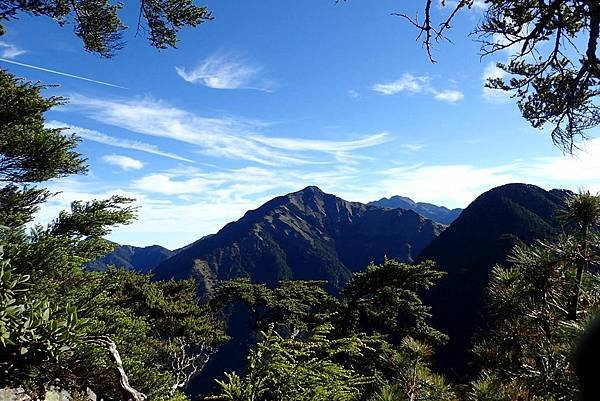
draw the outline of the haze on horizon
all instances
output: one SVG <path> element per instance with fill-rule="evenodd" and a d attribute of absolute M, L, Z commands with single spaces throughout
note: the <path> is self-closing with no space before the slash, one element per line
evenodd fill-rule
<path fill-rule="evenodd" d="M 480 59 L 478 44 L 467 38 L 465 28 L 481 17 L 481 9 L 475 7 L 459 17 L 472 23 L 457 23 L 451 35 L 455 44 L 439 44 L 435 50 L 438 64 L 431 64 L 415 37 L 417 33 L 409 24 L 389 14 L 401 6 L 396 2 L 382 1 L 375 7 L 366 3 L 311 2 L 310 7 L 295 7 L 280 1 L 270 0 L 257 3 L 228 3 L 208 1 L 216 20 L 182 33 L 179 49 L 157 52 L 129 31 L 127 48 L 111 61 L 81 51 L 81 44 L 68 27 L 62 29 L 46 19 L 25 17 L 7 24 L 7 34 L 0 39 L 0 63 L 4 69 L 30 80 L 59 85 L 48 89 L 47 94 L 69 97 L 69 104 L 47 114 L 51 126 L 68 127 L 82 137 L 81 152 L 89 158 L 90 174 L 51 183 L 50 190 L 61 191 L 40 213 L 39 222 L 48 221 L 73 200 L 99 198 L 118 193 L 135 197 L 141 207 L 138 222 L 115 230 L 109 239 L 132 245 L 159 244 L 173 249 L 216 231 L 271 198 L 312 185 L 348 200 L 366 202 L 396 194 L 453 208 L 464 207 L 483 191 L 508 182 L 525 182 L 548 188 L 600 190 L 600 139 L 589 139 L 574 157 L 565 156 L 552 143 L 547 133 L 530 127 L 522 118 L 513 100 L 483 87 L 485 78 L 498 73 L 494 66 L 504 55 Z M 130 21 L 137 19 L 137 8 L 126 4 L 125 18 Z M 445 9 L 437 8 L 434 13 L 447 13 Z"/>

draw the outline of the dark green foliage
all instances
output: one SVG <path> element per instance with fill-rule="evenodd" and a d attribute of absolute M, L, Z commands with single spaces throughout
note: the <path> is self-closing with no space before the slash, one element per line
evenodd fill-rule
<path fill-rule="evenodd" d="M 123 33 L 127 28 L 118 16 L 124 4 L 105 0 L 77 0 L 73 1 L 59 0 L 1 0 L 0 5 L 0 24 L 5 20 L 12 20 L 18 18 L 19 13 L 26 13 L 37 16 L 43 16 L 52 17 L 61 27 L 73 21 L 75 35 L 82 39 L 85 49 L 90 52 L 98 54 L 103 57 L 111 57 L 124 46 Z M 204 22 L 212 19 L 211 12 L 205 7 L 195 5 L 193 0 L 140 0 L 140 12 L 137 30 L 147 30 L 148 40 L 152 46 L 158 49 L 164 49 L 177 46 L 177 35 L 181 28 L 188 26 L 195 27 Z M 0 26 L 0 35 L 5 30 Z"/>
<path fill-rule="evenodd" d="M 428 261 L 415 265 L 406 264 L 386 258 L 381 265 L 370 264 L 364 272 L 355 273 L 352 279 L 340 294 L 338 314 L 338 327 L 343 336 L 358 332 L 370 334 L 376 333 L 387 336 L 388 340 L 394 343 L 398 343 L 406 337 L 410 337 L 430 343 L 436 343 L 443 342 L 446 338 L 443 334 L 429 326 L 427 322 L 431 316 L 429 307 L 423 304 L 420 298 L 422 292 L 431 288 L 437 280 L 444 274 L 434 269 L 434 264 Z"/>
<path fill-rule="evenodd" d="M 38 299 L 33 295 L 28 287 L 29 276 L 16 273 L 9 260 L 4 260 L 2 247 L 0 246 L 0 367 L 1 377 L 17 376 L 22 378 L 27 366 L 41 364 L 49 358 L 55 360 L 64 353 L 71 352 L 82 334 L 87 322 L 78 318 L 75 308 L 69 305 L 59 308 L 47 301 Z M 0 379 L 0 385 L 5 384 L 4 380 Z"/>
<path fill-rule="evenodd" d="M 73 136 L 63 136 L 59 130 L 44 129 L 43 112 L 59 102 L 55 99 L 45 99 L 40 96 L 40 87 L 18 81 L 2 72 L 0 92 L 2 120 L 0 142 L 0 181 L 5 184 L 0 190 L 0 241 L 10 262 L 0 260 L 0 330 L 2 340 L 0 344 L 0 386 L 22 386 L 34 392 L 59 379 L 61 386 L 77 394 L 89 387 L 105 398 L 116 399 L 135 397 L 138 401 L 145 398 L 139 389 L 152 399 L 182 399 L 182 391 L 214 352 L 214 347 L 224 339 L 223 329 L 205 305 L 197 304 L 196 283 L 192 281 L 151 283 L 150 277 L 114 269 L 104 273 L 86 273 L 82 266 L 113 249 L 113 244 L 103 239 L 115 225 L 129 224 L 135 216 L 136 208 L 131 206 L 132 199 L 116 196 L 107 199 L 73 203 L 70 210 L 61 212 L 57 218 L 45 227 L 38 225 L 27 234 L 24 225 L 30 221 L 38 208 L 51 194 L 44 189 L 22 185 L 85 171 L 83 160 L 75 150 L 77 139 Z"/>
<path fill-rule="evenodd" d="M 403 400 L 426 401 L 452 401 L 458 399 L 450 384 L 440 375 L 431 372 L 430 364 L 433 353 L 432 347 L 406 336 L 396 349 L 390 349 L 380 355 L 379 368 L 383 371 L 388 373 L 388 379 L 381 379 L 374 393 L 368 400 L 373 401 L 392 401 Z"/>
<path fill-rule="evenodd" d="M 508 59 L 496 65 L 508 77 L 490 78 L 486 85 L 491 88 L 505 91 L 515 97 L 523 116 L 534 128 L 542 128 L 549 123 L 553 128 L 551 132 L 553 141 L 564 150 L 573 153 L 577 139 L 586 138 L 586 131 L 600 124 L 600 111 L 596 98 L 600 93 L 600 62 L 598 44 L 600 36 L 600 6 L 597 1 L 575 0 L 486 0 L 484 14 L 474 31 L 480 38 L 482 55 L 501 54 Z M 465 0 L 443 3 L 451 7 L 449 14 L 437 22 L 431 12 L 432 0 L 426 0 L 424 14 L 421 20 L 400 13 L 393 14 L 405 18 L 420 31 L 421 38 L 431 61 L 433 42 L 444 40 L 459 11 L 474 6 L 475 0 Z"/>
<path fill-rule="evenodd" d="M 150 277 L 122 270 L 111 269 L 105 273 L 86 273 L 89 285 L 78 289 L 81 299 L 87 301 L 81 305 L 81 316 L 87 318 L 90 326 L 87 332 L 91 336 L 108 336 L 116 343 L 123 359 L 125 368 L 134 387 L 146 394 L 151 399 L 166 399 L 185 388 L 190 378 L 200 370 L 215 351 L 215 346 L 225 339 L 221 326 L 206 307 L 198 303 L 195 292 L 195 283 L 191 281 L 150 282 Z M 78 348 L 74 356 L 66 362 L 76 375 L 71 385 L 78 386 L 89 385 L 99 394 L 111 397 L 119 397 L 118 376 L 106 352 L 94 346 L 86 345 Z"/>
<path fill-rule="evenodd" d="M 272 329 L 263 334 L 263 338 L 249 357 L 249 365 L 243 378 L 234 373 L 227 374 L 227 380 L 219 382 L 221 394 L 208 399 L 235 401 L 271 400 L 276 401 L 302 401 L 306 400 L 317 401 L 345 401 L 360 400 L 361 388 L 371 380 L 359 375 L 350 367 L 338 362 L 348 356 L 359 357 L 366 345 L 357 337 L 338 339 L 329 339 L 331 328 L 327 325 L 317 327 L 306 340 L 282 337 Z"/>
<path fill-rule="evenodd" d="M 236 279 L 221 283 L 215 290 L 210 302 L 212 309 L 222 310 L 235 303 L 242 303 L 250 312 L 251 319 L 250 326 L 251 330 L 267 331 L 272 325 L 278 333 L 286 336 L 310 331 L 323 322 L 334 303 L 334 298 L 323 290 L 324 282 L 308 281 L 282 281 L 276 288 L 271 289 L 261 284 L 253 284 L 247 279 Z"/>
<path fill-rule="evenodd" d="M 221 382 L 221 395 L 216 399 L 235 400 L 307 400 L 318 399 L 361 400 L 392 387 L 406 399 L 423 400 L 451 400 L 454 393 L 442 377 L 433 373 L 429 365 L 433 349 L 431 345 L 445 339 L 444 335 L 428 325 L 429 309 L 421 301 L 418 293 L 429 289 L 441 275 L 429 262 L 414 266 L 386 259 L 381 265 L 371 264 L 365 272 L 356 273 L 337 299 L 326 294 L 318 282 L 288 281 L 282 282 L 274 289 L 242 279 L 225 282 L 217 286 L 211 304 L 216 308 L 238 303 L 245 305 L 250 311 L 253 330 L 262 329 L 263 337 L 250 355 L 247 368 L 243 375 L 229 373 L 226 380 Z"/>
<path fill-rule="evenodd" d="M 578 384 L 573 365 L 573 354 L 579 339 L 588 323 L 597 315 L 600 305 L 600 277 L 597 272 L 600 259 L 600 239 L 597 232 L 590 228 L 586 235 L 564 235 L 553 241 L 539 242 L 532 246 L 515 248 L 510 259 L 512 266 L 508 268 L 497 266 L 493 270 L 489 288 L 490 329 L 484 334 L 474 350 L 483 369 L 481 376 L 472 386 L 472 400 L 496 399 L 501 400 L 523 399 L 540 400 L 572 400 L 578 398 Z M 585 193 L 569 197 L 567 215 L 583 217 L 593 217 L 597 198 Z M 576 314 L 572 311 L 573 305 L 577 305 Z M 573 304 L 574 287 L 577 298 Z M 497 398 L 491 398 L 494 391 L 498 394 Z M 583 270 L 581 260 L 587 261 Z"/>
<path fill-rule="evenodd" d="M 0 188 L 0 225 L 13 229 L 18 229 L 23 227 L 28 223 L 32 221 L 34 215 L 39 209 L 39 205 L 46 201 L 51 195 L 48 190 L 25 186 L 20 189 L 17 185 L 11 184 Z"/>
<path fill-rule="evenodd" d="M 176 47 L 177 41 L 177 33 L 183 27 L 188 26 L 195 27 L 201 23 L 212 19 L 212 13 L 205 7 L 196 6 L 192 0 L 142 0 L 141 5 L 142 13 L 147 22 L 149 30 L 148 35 L 148 39 L 153 46 L 159 49 L 164 49 L 170 47 Z"/>
<path fill-rule="evenodd" d="M 566 210 L 561 217 L 568 222 L 575 222 L 579 229 L 578 232 L 580 248 L 577 264 L 577 270 L 574 287 L 569 308 L 569 316 L 574 321 L 577 317 L 579 296 L 583 274 L 589 267 L 590 262 L 593 257 L 590 253 L 594 231 L 600 222 L 600 196 L 591 195 L 589 191 L 567 197 L 567 206 Z"/>
<path fill-rule="evenodd" d="M 115 195 L 108 199 L 104 200 L 96 200 L 89 202 L 84 202 L 76 201 L 72 203 L 70 211 L 61 211 L 57 219 L 52 222 L 47 229 L 47 233 L 53 236 L 72 237 L 78 239 L 85 237 L 101 237 L 109 233 L 111 225 L 120 224 L 129 224 L 135 216 L 135 209 L 127 205 L 133 202 L 133 199 Z"/>
<path fill-rule="evenodd" d="M 480 33 L 490 39 L 484 43 L 484 51 L 490 53 L 511 47 L 518 50 L 507 62 L 499 63 L 498 67 L 510 74 L 510 79 L 493 79 L 488 82 L 488 86 L 512 92 L 518 99 L 518 104 L 524 117 L 537 129 L 549 124 L 553 126 L 552 135 L 553 141 L 571 153 L 577 136 L 585 136 L 585 131 L 600 124 L 600 112 L 594 98 L 600 94 L 600 62 L 598 58 L 597 42 L 600 34 L 600 7 L 597 3 L 577 0 L 551 0 L 539 2 L 509 1 L 492 0 L 488 2 L 488 8 L 484 19 L 479 28 Z M 585 40 L 583 46 L 576 44 L 581 37 Z M 493 39 L 502 36 L 502 42 Z"/>
<path fill-rule="evenodd" d="M 0 70 L 0 182 L 10 183 L 39 182 L 54 178 L 86 171 L 83 158 L 75 150 L 78 141 L 75 136 L 66 136 L 62 134 L 60 129 L 45 129 L 43 113 L 54 107 L 63 103 L 65 99 L 56 97 L 44 98 L 40 94 L 44 86 L 27 82 L 17 79 L 4 71 Z"/>

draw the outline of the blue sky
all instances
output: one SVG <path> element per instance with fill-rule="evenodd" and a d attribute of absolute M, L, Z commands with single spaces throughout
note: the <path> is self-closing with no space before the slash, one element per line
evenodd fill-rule
<path fill-rule="evenodd" d="M 110 61 L 84 52 L 70 25 L 62 29 L 48 19 L 25 17 L 7 24 L 7 34 L 0 38 L 0 67 L 24 78 L 60 86 L 47 89 L 46 94 L 68 96 L 70 103 L 47 114 L 48 126 L 66 127 L 82 136 L 81 151 L 89 158 L 90 174 L 51 182 L 50 188 L 62 191 L 40 213 L 38 221 L 47 221 L 73 200 L 99 198 L 118 193 L 133 196 L 141 208 L 137 223 L 116 229 L 110 237 L 117 242 L 136 245 L 160 244 L 174 249 L 215 231 L 271 198 L 312 184 L 349 200 L 365 202 L 397 194 L 452 207 L 465 207 L 484 190 L 509 182 L 527 182 L 546 187 L 600 190 L 600 140 L 591 139 L 575 158 L 562 156 L 545 131 L 533 129 L 522 119 L 514 102 L 483 87 L 484 77 L 498 74 L 493 62 L 505 59 L 509 54 L 479 59 L 479 45 L 468 35 L 482 15 L 478 6 L 460 16 L 450 34 L 454 43 L 437 44 L 433 54 L 438 63 L 430 63 L 410 24 L 389 14 L 398 11 L 414 14 L 417 3 L 351 1 L 344 3 L 314 0 L 302 2 L 264 0 L 249 2 L 206 2 L 214 12 L 215 20 L 181 33 L 178 49 L 157 52 L 141 37 L 134 37 L 135 28 L 126 34 L 127 47 Z M 138 21 L 136 3 L 130 1 L 122 16 L 128 26 Z M 30 65 L 89 79 L 85 80 L 29 67 Z M 441 16 L 449 11 L 438 6 L 433 12 Z"/>

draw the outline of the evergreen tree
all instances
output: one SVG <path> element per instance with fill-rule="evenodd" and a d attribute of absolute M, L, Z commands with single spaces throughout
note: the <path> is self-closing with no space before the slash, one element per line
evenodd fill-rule
<path fill-rule="evenodd" d="M 0 302 L 0 385 L 24 386 L 31 390 L 39 389 L 56 379 L 75 395 L 88 387 L 105 397 L 137 400 L 180 398 L 188 382 L 204 365 L 218 343 L 224 339 L 223 330 L 207 307 L 197 302 L 195 283 L 190 281 L 151 283 L 149 276 L 113 270 L 106 273 L 86 273 L 82 266 L 112 249 L 112 244 L 102 238 L 116 225 L 128 224 L 134 219 L 136 211 L 131 199 L 119 196 L 87 202 L 73 202 L 69 211 L 63 211 L 47 226 L 36 225 L 28 233 L 26 225 L 32 221 L 41 204 L 53 194 L 38 185 L 48 180 L 86 171 L 85 160 L 76 150 L 77 137 L 64 135 L 60 129 L 44 128 L 44 112 L 61 103 L 62 99 L 41 97 L 42 86 L 26 83 L 0 70 L 0 232 L 0 243 L 4 248 L 4 258 L 0 263 L 0 286 L 3 290 Z"/>
<path fill-rule="evenodd" d="M 17 19 L 20 13 L 24 13 L 36 16 L 48 16 L 62 26 L 72 22 L 74 26 L 74 32 L 83 42 L 85 50 L 109 58 L 124 46 L 123 33 L 127 28 L 120 18 L 119 13 L 123 7 L 123 3 L 106 0 L 78 0 L 74 1 L 54 0 L 1 0 L 0 5 L 0 36 L 4 33 L 3 22 Z M 178 39 L 178 32 L 185 26 L 195 27 L 204 22 L 212 19 L 212 15 L 208 8 L 195 5 L 193 0 L 139 0 L 139 16 L 137 24 L 137 32 L 146 31 L 148 40 L 152 46 L 158 49 L 165 49 L 169 47 L 176 47 Z"/>
<path fill-rule="evenodd" d="M 473 31 L 480 37 L 482 55 L 509 53 L 508 60 L 496 64 L 503 76 L 488 79 L 487 86 L 491 88 L 506 91 L 516 98 L 523 117 L 535 128 L 541 128 L 548 124 L 552 126 L 551 136 L 554 142 L 568 152 L 574 152 L 576 139 L 586 138 L 586 131 L 600 124 L 600 110 L 597 104 L 597 97 L 600 93 L 600 52 L 598 45 L 600 34 L 600 4 L 594 0 L 544 0 L 536 1 L 514 0 L 486 0 L 477 4 L 484 7 L 482 18 Z M 422 18 L 409 16 L 405 13 L 394 13 L 410 22 L 417 30 L 431 61 L 434 62 L 433 47 L 436 42 L 449 40 L 447 35 L 460 11 L 474 7 L 476 0 L 442 1 L 442 5 L 450 7 L 449 12 L 437 22 L 432 10 L 433 0 L 426 0 Z"/>
<path fill-rule="evenodd" d="M 496 267 L 492 274 L 489 290 L 489 306 L 493 320 L 490 329 L 475 347 L 474 351 L 483 370 L 479 379 L 472 384 L 471 399 L 476 400 L 572 400 L 578 397 L 578 386 L 573 367 L 573 354 L 578 340 L 600 306 L 600 276 L 590 270 L 582 273 L 578 296 L 579 309 L 576 320 L 571 317 L 573 286 L 576 282 L 581 258 L 581 237 L 564 236 L 553 242 L 540 242 L 534 246 L 516 248 L 511 259 L 512 268 Z M 590 233 L 589 248 L 594 257 L 587 259 L 596 266 L 598 260 L 598 235 Z"/>
<path fill-rule="evenodd" d="M 345 286 L 340 295 L 337 318 L 337 326 L 342 336 L 357 332 L 385 335 L 391 343 L 398 343 L 408 336 L 429 342 L 438 343 L 445 341 L 446 336 L 428 325 L 427 321 L 431 317 L 430 308 L 421 301 L 420 296 L 423 291 L 430 289 L 443 273 L 435 270 L 433 262 L 429 261 L 414 265 L 399 262 L 395 260 L 386 258 L 381 265 L 370 264 L 365 271 L 355 273 L 351 281 Z"/>
<path fill-rule="evenodd" d="M 208 399 L 232 401 L 258 401 L 262 400 L 283 401 L 345 401 L 360 400 L 361 388 L 371 380 L 358 374 L 350 366 L 344 365 L 342 361 L 350 355 L 359 356 L 366 344 L 357 337 L 338 339 L 330 339 L 331 326 L 324 325 L 316 328 L 308 338 L 301 340 L 293 338 L 284 338 L 272 329 L 263 333 L 263 339 L 250 354 L 248 367 L 242 378 L 234 373 L 227 374 L 227 380 L 218 382 L 221 388 L 220 394 Z"/>

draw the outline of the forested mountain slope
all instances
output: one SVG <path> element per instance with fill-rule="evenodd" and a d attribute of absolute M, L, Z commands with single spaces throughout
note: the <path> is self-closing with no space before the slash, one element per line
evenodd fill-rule
<path fill-rule="evenodd" d="M 384 256 L 410 262 L 443 230 L 444 226 L 427 219 L 411 210 L 387 209 L 344 200 L 333 195 L 322 192 L 319 188 L 312 186 L 297 192 L 274 198 L 259 208 L 248 212 L 240 220 L 228 224 L 216 234 L 197 242 L 160 264 L 155 273 L 156 279 L 197 277 L 206 290 L 210 288 L 215 279 L 226 279 L 236 277 L 248 277 L 257 282 L 272 285 L 283 279 L 326 280 L 328 289 L 334 292 L 340 289 L 354 271 L 359 271 L 372 261 L 382 261 Z"/>
<path fill-rule="evenodd" d="M 433 305 L 434 325 L 447 333 L 451 337 L 447 347 L 439 352 L 440 360 L 445 367 L 452 365 L 460 375 L 465 372 L 467 355 L 471 338 L 476 328 L 482 321 L 481 317 L 486 288 L 491 270 L 495 264 L 506 262 L 506 257 L 514 246 L 521 243 L 529 244 L 538 239 L 552 238 L 561 232 L 561 226 L 556 217 L 558 212 L 565 207 L 565 197 L 570 192 L 562 190 L 547 191 L 534 185 L 520 184 L 508 184 L 493 189 L 481 195 L 470 204 L 452 224 L 419 255 L 418 260 L 432 259 L 437 262 L 439 269 L 448 273 L 425 299 Z"/>
<path fill-rule="evenodd" d="M 129 245 L 116 245 L 113 251 L 87 264 L 86 269 L 92 271 L 104 271 L 111 265 L 121 268 L 142 273 L 148 273 L 153 270 L 163 261 L 174 255 L 173 251 L 158 245 L 154 245 L 146 247 L 137 247 Z"/>

